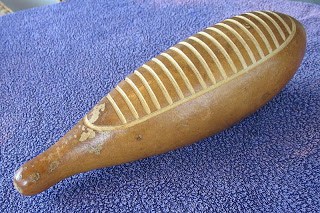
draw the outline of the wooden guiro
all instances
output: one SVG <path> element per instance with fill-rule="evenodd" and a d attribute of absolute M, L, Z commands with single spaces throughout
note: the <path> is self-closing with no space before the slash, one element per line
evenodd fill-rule
<path fill-rule="evenodd" d="M 203 30 L 172 47 L 149 61 L 137 69 L 123 80 L 62 138 L 47 150 L 24 164 L 16 172 L 14 176 L 14 186 L 22 195 L 32 195 L 42 192 L 63 179 L 72 175 L 91 170 L 120 164 L 167 152 L 188 145 L 225 129 L 251 114 L 265 104 L 279 92 L 293 76 L 300 64 L 305 51 L 306 39 L 304 28 L 298 21 L 287 15 L 269 11 L 256 11 L 233 17 Z"/>

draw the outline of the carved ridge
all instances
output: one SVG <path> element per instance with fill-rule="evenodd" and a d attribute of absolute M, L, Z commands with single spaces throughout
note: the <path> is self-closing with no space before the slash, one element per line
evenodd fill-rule
<path fill-rule="evenodd" d="M 136 119 L 127 123 L 127 121 L 123 114 L 109 93 L 107 97 L 122 123 L 122 125 L 114 126 L 101 126 L 95 125 L 88 120 L 87 116 L 84 117 L 84 124 L 90 128 L 97 131 L 104 131 L 129 127 L 135 125 L 173 108 L 188 101 L 196 98 L 220 86 L 245 73 L 256 66 L 260 64 L 280 51 L 291 41 L 295 34 L 296 26 L 292 19 L 289 17 L 292 24 L 292 28 L 289 35 L 280 46 L 270 53 L 260 59 L 255 63 L 248 65 L 238 72 L 229 77 L 214 84 L 208 87 L 203 80 L 195 65 L 183 51 L 175 47 L 169 48 L 174 51 L 184 58 L 184 59 L 192 69 L 196 75 L 203 89 L 187 97 L 181 99 L 173 103 L 171 98 L 166 88 L 157 75 L 149 65 L 143 65 L 142 67 L 151 73 L 159 85 L 169 104 L 168 106 L 161 108 L 158 100 L 145 78 L 139 71 L 135 70 L 134 74 L 138 76 L 142 82 L 156 107 L 157 111 L 150 113 L 150 109 L 143 96 L 133 82 L 127 77 L 125 81 L 129 83 L 134 90 L 143 106 L 145 110 L 148 114 L 140 118 L 137 114 L 135 116 L 136 111 L 132 103 L 122 90 L 119 90 L 119 87 L 116 87 L 116 90 L 121 93 L 131 111 Z M 188 89 L 193 88 L 180 66 L 170 54 L 162 53 L 161 55 L 168 59 L 176 68 L 183 79 L 185 84 L 188 85 Z M 153 60 L 159 65 L 169 78 L 172 84 L 176 83 L 170 72 L 164 64 L 158 59 L 154 58 Z M 193 36 L 189 37 L 206 49 L 210 56 L 215 56 L 205 48 L 208 44 Z M 262 34 L 267 42 L 268 42 L 260 29 L 251 21 L 247 17 L 242 18 L 253 26 L 260 36 Z M 189 43 L 185 42 L 179 42 L 186 46 L 196 55 L 200 55 L 203 60 L 202 62 L 206 62 L 200 54 L 194 47 L 190 48 Z M 221 44 L 209 34 L 205 32 L 200 32 L 197 34 L 205 35 L 215 41 L 215 43 L 221 46 L 221 52 L 225 51 Z M 227 60 L 231 67 L 232 60 L 227 52 L 225 52 L 226 55 L 223 54 Z M 249 37 L 253 36 L 249 31 L 247 32 L 242 28 L 241 28 Z M 237 26 L 242 25 L 238 22 L 233 19 L 228 19 L 224 21 L 234 20 L 234 23 L 238 23 Z M 282 22 L 286 23 L 280 16 L 276 17 Z M 258 42 L 254 42 L 258 51 Z M 230 38 L 224 33 L 224 37 Z M 249 48 L 249 47 L 246 48 L 247 53 Z M 179 87 L 175 87 L 177 91 Z M 180 94 L 180 99 L 183 94 Z M 237 36 L 236 36 L 239 40 L 241 39 Z M 235 16 L 239 18 L 241 16 Z M 206 70 L 208 74 L 209 70 Z M 279 29 L 281 29 L 279 25 Z"/>

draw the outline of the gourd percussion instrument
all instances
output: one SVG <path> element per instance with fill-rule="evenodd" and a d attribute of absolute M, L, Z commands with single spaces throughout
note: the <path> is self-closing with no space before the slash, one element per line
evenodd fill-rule
<path fill-rule="evenodd" d="M 67 177 L 79 173 L 99 168 L 116 165 L 164 153 L 177 148 L 188 145 L 225 129 L 251 114 L 265 104 L 279 92 L 292 77 L 298 68 L 305 52 L 306 38 L 303 26 L 295 19 L 287 15 L 270 11 L 256 11 L 229 18 L 190 37 L 150 60 L 124 79 L 63 137 L 49 149 L 27 162 L 18 169 L 14 176 L 14 186 L 22 195 L 33 195 L 41 192 Z"/>

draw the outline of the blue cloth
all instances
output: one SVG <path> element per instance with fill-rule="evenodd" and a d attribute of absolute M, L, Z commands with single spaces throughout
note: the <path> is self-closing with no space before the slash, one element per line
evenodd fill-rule
<path fill-rule="evenodd" d="M 68 0 L 64 3 L 17 12 L 0 18 L 0 116 L 1 177 L 0 206 L 2 212 L 192 212 L 320 212 L 320 66 L 320 5 L 274 0 L 241 1 L 159 0 L 107 0 Z M 233 127 L 190 146 L 158 156 L 118 166 L 96 170 L 68 178 L 41 194 L 31 197 L 23 197 L 13 188 L 12 179 L 15 170 L 23 163 L 45 150 L 68 131 L 89 109 L 124 77 L 145 62 L 174 44 L 208 26 L 227 18 L 241 13 L 260 9 L 277 11 L 289 14 L 304 24 L 308 38 L 306 55 L 297 73 L 284 90 L 262 109 Z"/>

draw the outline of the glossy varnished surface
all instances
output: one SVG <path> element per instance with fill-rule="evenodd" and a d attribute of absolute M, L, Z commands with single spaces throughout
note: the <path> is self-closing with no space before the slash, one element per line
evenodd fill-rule
<path fill-rule="evenodd" d="M 25 164 L 16 172 L 14 183 L 17 189 L 23 194 L 29 195 L 39 193 L 68 176 L 93 169 L 115 165 L 163 153 L 195 142 L 203 138 L 216 133 L 234 124 L 254 112 L 266 103 L 279 92 L 292 77 L 300 64 L 305 50 L 305 33 L 301 24 L 289 16 L 272 12 L 262 12 L 258 11 L 233 17 L 206 29 L 173 46 L 137 69 L 123 81 L 94 107 L 77 125 L 55 144 L 45 152 Z"/>
<path fill-rule="evenodd" d="M 221 85 L 252 69 L 284 48 L 293 38 L 296 28 L 295 24 L 289 17 L 269 11 L 258 11 L 237 16 L 207 28 L 172 47 L 166 52 L 159 55 L 137 69 L 106 96 L 85 120 L 85 124 L 90 128 L 101 131 L 132 126 L 143 121 L 177 106 L 216 88 Z"/>

